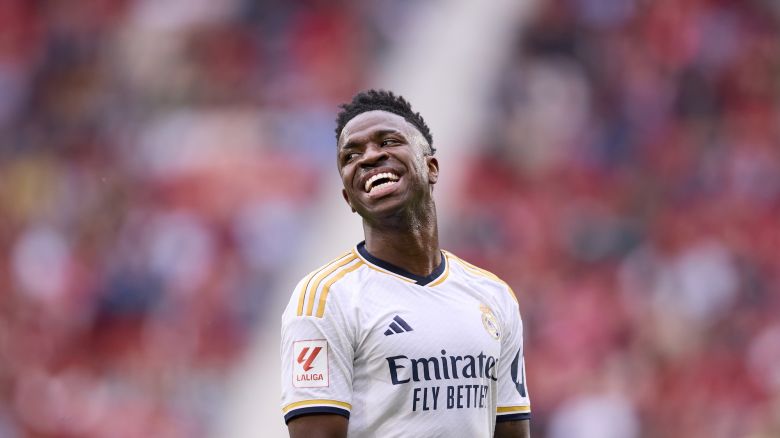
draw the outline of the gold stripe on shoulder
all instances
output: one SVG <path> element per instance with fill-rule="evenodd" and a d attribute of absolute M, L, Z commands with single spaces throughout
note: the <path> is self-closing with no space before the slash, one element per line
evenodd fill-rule
<path fill-rule="evenodd" d="M 327 277 L 339 269 L 355 260 L 354 255 L 350 254 L 337 263 L 332 265 L 317 276 L 312 284 L 310 292 L 308 296 L 305 314 L 309 316 L 313 315 L 313 310 L 317 291 L 322 281 Z"/>
<path fill-rule="evenodd" d="M 451 253 L 446 253 L 453 256 L 457 260 L 458 260 L 465 269 L 474 274 L 480 276 L 493 280 L 502 284 L 507 287 L 510 296 L 515 302 L 519 304 L 516 295 L 511 287 L 503 280 L 491 272 L 478 267 L 458 257 Z"/>
<path fill-rule="evenodd" d="M 307 288 L 309 283 L 311 279 L 318 271 L 314 271 L 310 273 L 305 277 L 305 282 L 302 283 L 303 287 L 299 290 L 298 295 L 299 293 L 297 311 L 296 315 L 301 316 Z"/>
<path fill-rule="evenodd" d="M 455 257 L 460 261 L 461 261 L 464 266 L 471 269 L 471 270 L 481 274 L 486 277 L 493 279 L 497 281 L 504 282 L 500 278 L 491 272 L 481 268 L 466 261 L 456 256 Z"/>
<path fill-rule="evenodd" d="M 356 263 L 349 267 L 342 270 L 326 282 L 320 295 L 316 317 L 322 318 L 324 314 L 326 303 L 327 298 L 331 286 L 342 278 L 347 274 L 357 269 L 363 265 L 362 260 L 358 260 Z"/>
<path fill-rule="evenodd" d="M 312 279 L 316 275 L 327 269 L 340 260 L 347 256 L 351 254 L 351 251 L 348 251 L 314 271 L 308 275 L 306 282 L 299 295 L 299 298 L 297 310 L 297 316 L 302 316 L 305 299 L 306 294 Z"/>
<path fill-rule="evenodd" d="M 320 400 L 305 400 L 291 403 L 287 405 L 282 408 L 283 413 L 285 414 L 294 409 L 302 407 L 315 405 L 322 406 L 335 406 L 351 410 L 352 406 L 348 403 L 335 400 L 324 399 Z"/>

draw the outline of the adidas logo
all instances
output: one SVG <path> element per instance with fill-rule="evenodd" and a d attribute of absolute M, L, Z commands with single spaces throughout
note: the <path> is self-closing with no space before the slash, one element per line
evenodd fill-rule
<path fill-rule="evenodd" d="M 384 332 L 385 337 L 390 335 L 413 331 L 413 328 L 405 321 L 399 316 L 395 315 L 393 318 L 393 322 L 391 322 L 389 326 L 390 328 Z"/>

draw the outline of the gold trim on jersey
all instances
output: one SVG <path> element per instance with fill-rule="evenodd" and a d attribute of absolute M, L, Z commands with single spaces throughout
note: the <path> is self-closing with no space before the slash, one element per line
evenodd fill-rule
<path fill-rule="evenodd" d="M 506 286 L 512 299 L 513 299 L 517 304 L 518 300 L 516 295 L 512 289 L 507 283 L 491 272 L 478 267 L 458 257 L 451 253 L 445 251 L 446 256 L 451 256 L 457 261 L 468 271 L 476 275 L 496 281 Z"/>
<path fill-rule="evenodd" d="M 501 407 L 497 407 L 497 414 L 521 413 L 526 413 L 531 411 L 529 405 L 522 405 L 520 406 L 513 406 Z"/>
<path fill-rule="evenodd" d="M 334 267 L 333 265 L 349 256 L 352 260 L 352 252 L 348 251 L 315 271 L 314 271 L 308 275 L 304 287 L 300 290 L 297 311 L 297 316 L 302 316 L 306 295 L 312 280 L 316 275 L 326 271 L 325 274 L 317 278 L 315 282 L 315 286 L 312 291 L 313 292 L 312 296 L 313 296 L 321 279 L 328 275 L 338 268 L 339 266 Z"/>
<path fill-rule="evenodd" d="M 319 298 L 318 309 L 316 315 L 317 317 L 322 318 L 324 314 L 326 304 L 326 300 L 331 286 L 336 282 L 342 278 L 347 274 L 355 270 L 363 265 L 363 261 L 359 260 L 356 263 L 342 270 L 325 283 Z"/>
<path fill-rule="evenodd" d="M 318 271 L 314 271 L 307 275 L 305 282 L 302 282 L 304 285 L 302 289 L 298 292 L 299 296 L 297 310 L 296 315 L 301 316 L 305 300 L 306 291 L 310 282 L 312 278 Z"/>
<path fill-rule="evenodd" d="M 392 272 L 380 267 L 375 265 L 363 257 L 357 250 L 353 248 L 351 253 L 358 257 L 370 268 L 382 273 L 390 275 L 409 283 L 416 283 L 416 281 L 398 274 Z"/>
<path fill-rule="evenodd" d="M 427 287 L 433 287 L 438 285 L 442 283 L 448 277 L 450 269 L 450 261 L 448 258 L 446 251 L 442 251 L 445 256 L 444 257 L 445 269 L 443 273 L 435 280 L 427 285 Z"/>
<path fill-rule="evenodd" d="M 286 414 L 290 411 L 301 407 L 312 406 L 333 406 L 343 408 L 351 411 L 352 406 L 348 403 L 340 401 L 334 400 L 323 399 L 321 400 L 305 400 L 291 403 L 287 405 L 282 408 L 283 413 Z"/>
<path fill-rule="evenodd" d="M 306 315 L 310 316 L 313 315 L 315 299 L 317 292 L 322 281 L 327 277 L 346 265 L 352 262 L 355 258 L 349 255 L 347 258 L 339 262 L 320 274 L 315 280 L 309 293 L 308 298 L 308 302 L 306 308 Z"/>

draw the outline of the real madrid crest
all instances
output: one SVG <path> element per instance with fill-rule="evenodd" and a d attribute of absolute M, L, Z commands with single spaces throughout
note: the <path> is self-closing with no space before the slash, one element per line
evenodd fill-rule
<path fill-rule="evenodd" d="M 500 330 L 497 318 L 495 316 L 490 308 L 484 304 L 480 304 L 480 310 L 482 314 L 481 318 L 484 327 L 490 336 L 496 339 L 500 339 Z"/>

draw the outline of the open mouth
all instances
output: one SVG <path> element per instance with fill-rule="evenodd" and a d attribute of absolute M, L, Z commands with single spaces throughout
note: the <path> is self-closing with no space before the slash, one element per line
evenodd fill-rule
<path fill-rule="evenodd" d="M 391 172 L 385 172 L 374 175 L 367 180 L 364 187 L 365 191 L 370 194 L 375 191 L 382 188 L 387 187 L 394 184 L 398 181 L 400 177 L 396 174 Z"/>

